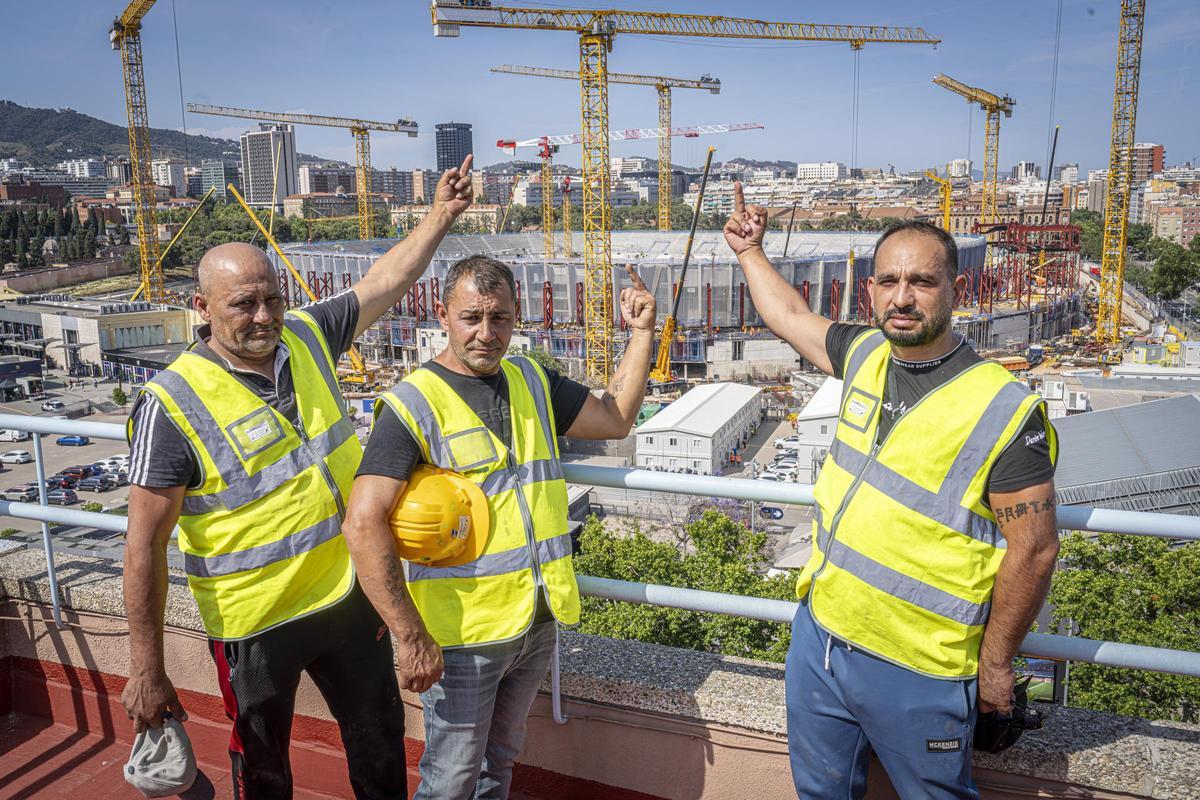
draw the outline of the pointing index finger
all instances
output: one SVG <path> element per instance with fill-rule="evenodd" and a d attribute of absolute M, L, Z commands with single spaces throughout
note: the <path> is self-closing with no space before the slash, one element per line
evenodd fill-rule
<path fill-rule="evenodd" d="M 634 287 L 635 288 L 641 291 L 646 291 L 647 288 L 640 276 L 634 269 L 632 264 L 626 264 L 626 270 L 630 277 Z"/>

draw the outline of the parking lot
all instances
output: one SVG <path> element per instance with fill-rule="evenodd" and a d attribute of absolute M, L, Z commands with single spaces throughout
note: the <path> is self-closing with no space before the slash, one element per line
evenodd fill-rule
<path fill-rule="evenodd" d="M 54 443 L 58 435 L 42 435 L 42 446 L 47 476 L 71 466 L 90 464 L 118 454 L 128 454 L 128 446 L 124 441 L 93 439 L 86 446 L 60 446 Z M 0 490 L 37 482 L 34 462 L 21 464 L 4 464 L 0 477 Z M 88 491 L 78 492 L 80 502 L 71 507 L 77 508 L 84 502 L 100 502 L 107 508 L 126 505 L 129 486 L 122 486 L 97 493 Z M 9 517 L 0 522 L 0 528 L 14 528 L 19 531 L 40 531 L 40 522 Z M 104 422 L 124 425 L 126 418 L 125 414 L 94 414 L 81 419 L 91 422 Z M 0 453 L 18 450 L 33 452 L 33 440 L 14 442 L 0 442 Z M 12 413 L 9 409 L 4 409 L 5 413 Z"/>

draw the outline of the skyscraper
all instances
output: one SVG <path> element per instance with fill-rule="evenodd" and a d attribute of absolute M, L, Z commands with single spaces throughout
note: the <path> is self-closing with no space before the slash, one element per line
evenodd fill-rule
<path fill-rule="evenodd" d="M 472 128 L 470 123 L 449 122 L 436 124 L 436 134 L 437 168 L 439 172 L 460 166 L 467 155 L 473 152 Z"/>
<path fill-rule="evenodd" d="M 167 158 L 153 160 L 151 165 L 153 181 L 156 185 L 174 187 L 176 197 L 184 198 L 187 194 L 187 185 L 185 171 L 185 165 L 182 160 Z"/>
<path fill-rule="evenodd" d="M 1164 167 L 1165 148 L 1162 144 L 1148 143 L 1135 143 L 1133 150 L 1133 183 L 1138 184 L 1147 181 L 1154 175 L 1163 171 Z"/>
<path fill-rule="evenodd" d="M 288 124 L 260 123 L 258 129 L 244 132 L 241 137 L 242 173 L 245 200 L 253 207 L 266 208 L 271 207 L 273 196 L 276 213 L 283 213 L 283 199 L 289 195 L 298 193 L 298 172 L 293 125 Z"/>

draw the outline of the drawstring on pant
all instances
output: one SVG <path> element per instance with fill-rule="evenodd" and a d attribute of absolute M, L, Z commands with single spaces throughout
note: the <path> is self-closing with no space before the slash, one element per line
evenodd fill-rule
<path fill-rule="evenodd" d="M 824 659 L 824 668 L 826 672 L 830 671 L 830 656 L 832 644 L 832 636 L 827 633 L 827 640 Z"/>

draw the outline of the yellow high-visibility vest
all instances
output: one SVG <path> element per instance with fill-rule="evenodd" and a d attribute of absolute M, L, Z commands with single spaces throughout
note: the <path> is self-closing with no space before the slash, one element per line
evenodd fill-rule
<path fill-rule="evenodd" d="M 967 678 L 976 674 L 983 631 L 988 618 L 994 579 L 1006 547 L 993 513 L 985 503 L 988 477 L 997 458 L 1035 412 L 1045 415 L 1044 402 L 997 363 L 988 360 L 972 366 L 921 399 L 898 420 L 880 444 L 876 440 L 891 350 L 882 332 L 873 329 L 856 337 L 847 355 L 839 418 L 833 443 L 814 488 L 816 506 L 812 556 L 799 577 L 798 596 L 808 595 L 808 609 L 819 626 L 834 636 L 875 655 L 924 674 L 945 678 Z M 1048 419 L 1044 419 L 1052 461 L 1057 457 L 1057 437 Z"/>
<path fill-rule="evenodd" d="M 432 370 L 419 368 L 375 402 L 376 417 L 385 404 L 392 408 L 420 446 L 425 462 L 460 473 L 478 484 L 488 499 L 491 534 L 483 553 L 476 560 L 460 566 L 439 567 L 409 563 L 408 589 L 432 637 L 443 647 L 471 646 L 510 640 L 523 634 L 532 622 L 539 587 L 543 587 L 556 620 L 570 626 L 579 622 L 580 602 L 571 556 L 567 494 L 560 461 L 547 378 L 539 366 L 525 357 L 508 357 L 500 363 L 508 388 L 512 425 L 512 450 L 506 448 L 456 392 Z"/>
<path fill-rule="evenodd" d="M 187 350 L 145 386 L 192 447 L 203 476 L 201 486 L 185 491 L 179 523 L 179 544 L 190 586 L 209 636 L 221 640 L 242 639 L 331 605 L 349 593 L 355 577 L 341 530 L 346 503 L 362 454 L 337 383 L 335 361 L 314 320 L 301 310 L 287 313 L 281 338 L 289 351 L 288 365 L 295 387 L 300 425 L 299 429 L 213 361 Z"/>

